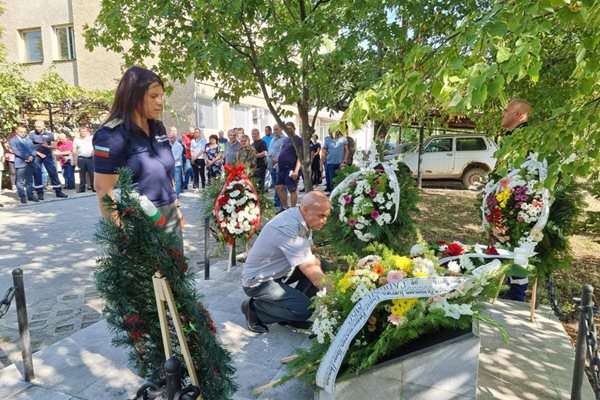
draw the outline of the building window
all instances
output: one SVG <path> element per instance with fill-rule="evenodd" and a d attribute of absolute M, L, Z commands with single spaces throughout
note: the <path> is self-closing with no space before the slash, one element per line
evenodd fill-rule
<path fill-rule="evenodd" d="M 24 55 L 23 60 L 26 63 L 34 63 L 43 62 L 43 53 L 42 38 L 41 29 L 37 29 L 31 30 L 21 32 L 21 36 L 23 41 L 24 49 Z"/>
<path fill-rule="evenodd" d="M 232 128 L 237 128 L 239 127 L 244 128 L 247 134 L 250 124 L 250 112 L 249 107 L 241 105 L 235 105 L 231 107 L 231 122 Z"/>
<path fill-rule="evenodd" d="M 197 102 L 198 122 L 198 127 L 202 129 L 218 129 L 218 112 L 217 103 L 211 99 L 202 98 L 198 98 Z"/>
<path fill-rule="evenodd" d="M 75 50 L 74 31 L 73 26 L 63 26 L 59 27 L 54 27 L 56 37 L 57 49 L 57 60 L 71 60 L 75 59 Z"/>

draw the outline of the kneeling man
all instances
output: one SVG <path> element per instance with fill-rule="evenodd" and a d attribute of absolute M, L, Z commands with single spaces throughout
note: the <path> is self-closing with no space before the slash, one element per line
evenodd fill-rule
<path fill-rule="evenodd" d="M 312 231 L 322 229 L 330 213 L 330 203 L 328 197 L 322 192 L 314 191 L 306 194 L 298 208 L 291 208 L 279 214 L 263 228 L 249 253 L 243 270 L 242 281 L 244 291 L 250 298 L 244 301 L 241 307 L 246 319 L 248 329 L 261 334 L 268 331 L 267 325 L 277 323 L 305 329 L 310 325 L 306 320 L 311 316 L 310 305 L 310 298 L 314 296 L 318 290 L 331 284 L 321 267 L 320 260 L 312 253 Z M 296 283 L 295 288 L 289 285 Z"/>

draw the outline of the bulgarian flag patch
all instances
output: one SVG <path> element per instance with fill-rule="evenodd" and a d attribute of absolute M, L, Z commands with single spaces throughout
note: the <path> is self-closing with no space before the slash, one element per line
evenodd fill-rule
<path fill-rule="evenodd" d="M 95 146 L 94 149 L 94 155 L 95 157 L 99 157 L 108 158 L 109 156 L 109 148 L 100 146 Z"/>

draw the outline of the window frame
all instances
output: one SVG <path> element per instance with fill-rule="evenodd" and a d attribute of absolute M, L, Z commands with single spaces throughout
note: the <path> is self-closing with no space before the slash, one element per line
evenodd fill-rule
<path fill-rule="evenodd" d="M 53 27 L 56 49 L 55 56 L 55 61 L 70 61 L 76 59 L 75 34 L 73 25 L 58 25 Z M 67 42 L 67 57 L 63 59 L 62 54 L 61 37 L 59 31 L 64 29 L 66 33 L 65 37 Z"/>
<path fill-rule="evenodd" d="M 22 58 L 22 64 L 40 64 L 44 62 L 43 36 L 41 27 L 35 27 L 37 28 L 22 29 L 18 31 L 21 41 L 23 51 Z M 39 32 L 39 39 L 40 47 L 39 49 L 40 59 L 33 60 L 29 58 L 30 54 L 27 37 L 28 34 L 34 33 L 35 32 Z"/>
<path fill-rule="evenodd" d="M 196 126 L 202 130 L 206 129 L 210 129 L 214 130 L 218 129 L 219 121 L 218 102 L 213 99 L 206 97 L 198 96 L 196 102 L 197 111 Z M 202 117 L 204 115 L 201 111 L 201 106 L 207 106 L 209 103 L 211 106 L 211 114 L 210 119 L 214 120 L 214 124 L 214 126 L 208 126 L 202 121 L 204 121 Z"/>
<path fill-rule="evenodd" d="M 462 137 L 456 138 L 456 150 L 457 152 L 476 151 L 487 151 L 488 149 L 488 145 L 483 137 L 475 136 L 477 137 Z M 474 140 L 479 141 L 483 144 L 483 148 L 475 149 L 461 149 L 459 148 L 459 144 L 461 140 Z"/>
<path fill-rule="evenodd" d="M 454 143 L 454 138 L 432 138 L 427 144 L 423 151 L 423 154 L 429 154 L 440 153 L 451 152 L 453 151 Z M 436 151 L 428 151 L 431 145 L 432 146 L 435 141 L 450 141 L 450 149 L 446 150 Z"/>

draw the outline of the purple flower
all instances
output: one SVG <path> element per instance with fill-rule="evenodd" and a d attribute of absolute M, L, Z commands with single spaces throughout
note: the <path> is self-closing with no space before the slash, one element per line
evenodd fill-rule
<path fill-rule="evenodd" d="M 346 195 L 345 194 L 344 199 L 346 205 L 351 203 L 352 199 L 352 196 L 350 195 Z"/>
<path fill-rule="evenodd" d="M 354 187 L 356 184 L 358 182 L 354 179 L 350 181 L 349 185 L 350 187 Z"/>
<path fill-rule="evenodd" d="M 371 212 L 371 218 L 374 219 L 378 218 L 380 215 L 380 213 L 376 210 L 375 210 Z"/>
<path fill-rule="evenodd" d="M 371 189 L 369 193 L 369 195 L 371 198 L 375 198 L 377 194 L 377 191 L 375 189 Z"/>
<path fill-rule="evenodd" d="M 348 222 L 349 225 L 354 227 L 357 223 L 358 222 L 354 219 L 350 219 Z"/>
<path fill-rule="evenodd" d="M 516 221 L 522 221 L 525 219 L 520 215 L 518 215 L 516 219 L 518 220 Z"/>

